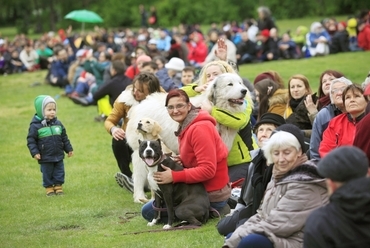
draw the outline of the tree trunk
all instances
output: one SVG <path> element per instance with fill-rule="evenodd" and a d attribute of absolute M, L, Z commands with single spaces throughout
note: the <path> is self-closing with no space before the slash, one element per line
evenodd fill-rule
<path fill-rule="evenodd" d="M 39 34 L 43 32 L 43 28 L 41 16 L 41 13 L 39 12 L 41 8 L 39 0 L 33 0 L 34 9 L 36 14 L 36 20 L 34 33 L 35 33 Z"/>
<path fill-rule="evenodd" d="M 56 19 L 55 17 L 56 13 L 54 5 L 54 0 L 49 0 L 50 16 L 49 14 L 50 22 L 50 31 L 55 31 L 56 29 L 56 25 L 55 21 Z"/>

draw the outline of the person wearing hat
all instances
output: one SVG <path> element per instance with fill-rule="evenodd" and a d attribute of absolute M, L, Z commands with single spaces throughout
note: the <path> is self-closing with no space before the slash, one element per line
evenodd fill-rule
<path fill-rule="evenodd" d="M 171 58 L 169 62 L 165 64 L 165 68 L 162 69 L 157 71 L 156 76 L 159 78 L 161 86 L 168 92 L 172 89 L 181 87 L 181 73 L 184 68 L 185 68 L 185 64 L 183 60 L 179 58 L 174 57 L 172 58 Z"/>
<path fill-rule="evenodd" d="M 276 42 L 270 37 L 270 30 L 266 29 L 260 31 L 259 35 L 257 35 L 257 39 L 262 42 L 258 53 L 260 54 L 259 59 L 261 61 L 266 61 L 277 60 L 279 57 L 279 49 Z"/>
<path fill-rule="evenodd" d="M 62 187 L 65 181 L 65 175 L 64 164 L 65 152 L 69 157 L 73 156 L 73 149 L 65 128 L 61 121 L 57 119 L 57 110 L 56 101 L 51 96 L 45 95 L 38 95 L 34 101 L 34 105 L 36 112 L 30 123 L 27 138 L 27 146 L 31 156 L 38 162 L 42 174 L 43 186 L 46 191 L 46 196 L 64 195 Z"/>
<path fill-rule="evenodd" d="M 237 199 L 229 198 L 229 204 L 231 208 L 235 208 L 232 215 L 227 216 L 221 220 L 217 225 L 217 229 L 220 234 L 225 236 L 234 231 L 238 226 L 242 224 L 250 217 L 256 213 L 262 199 L 268 183 L 271 179 L 273 165 L 267 165 L 266 160 L 261 149 L 256 149 L 250 152 L 253 161 L 250 164 L 242 186 L 239 197 Z M 260 121 L 255 124 L 254 130 L 259 148 L 262 148 L 275 129 L 279 126 L 285 124 L 285 120 L 282 116 L 272 113 L 266 113 L 261 117 Z"/>
<path fill-rule="evenodd" d="M 331 42 L 331 38 L 329 34 L 325 29 L 321 23 L 317 22 L 313 22 L 311 25 L 307 40 L 307 45 L 309 52 L 310 56 L 321 56 L 329 54 L 329 45 L 327 45 Z"/>
<path fill-rule="evenodd" d="M 326 184 L 330 195 L 329 204 L 314 211 L 308 218 L 305 225 L 304 234 L 304 248 L 311 248 L 345 247 L 354 248 L 370 247 L 370 191 L 369 162 L 368 158 L 362 150 L 353 146 L 342 146 L 332 151 L 318 163 L 317 168 L 320 175 L 326 178 Z"/>
<path fill-rule="evenodd" d="M 328 199 L 327 191 L 324 178 L 319 175 L 317 169 L 316 164 L 308 160 L 305 154 L 304 137 L 302 131 L 294 125 L 290 124 L 283 124 L 276 129 L 262 148 L 263 152 L 268 164 L 273 164 L 271 181 L 268 184 L 261 204 L 258 211 L 243 224 L 236 228 L 230 237 L 225 240 L 224 247 L 302 247 L 304 233 L 303 229 L 307 218 L 311 212 L 327 203 Z"/>
<path fill-rule="evenodd" d="M 154 59 L 154 57 L 162 55 L 161 54 L 161 53 L 157 48 L 157 40 L 153 38 L 151 39 L 150 39 L 147 46 L 148 48 L 148 52 L 150 57 Z"/>

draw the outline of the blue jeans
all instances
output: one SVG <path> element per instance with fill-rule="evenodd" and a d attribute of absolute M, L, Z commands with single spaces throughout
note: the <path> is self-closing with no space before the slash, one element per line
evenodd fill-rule
<path fill-rule="evenodd" d="M 149 222 L 152 221 L 155 215 L 156 211 L 153 207 L 153 201 L 150 201 L 143 205 L 141 211 L 143 218 Z M 212 202 L 210 203 L 211 207 L 219 211 L 227 204 L 227 199 L 226 201 L 218 202 Z M 160 222 L 166 223 L 168 219 L 167 211 L 163 211 L 161 214 L 161 217 Z M 165 205 L 164 208 L 166 207 Z"/>
<path fill-rule="evenodd" d="M 261 234 L 249 234 L 249 235 L 241 239 L 241 240 L 237 248 L 246 248 L 250 247 L 257 248 L 273 248 L 274 246 L 272 242 L 265 236 Z"/>
<path fill-rule="evenodd" d="M 242 238 L 237 247 L 238 248 L 250 248 L 248 247 L 257 248 L 272 248 L 274 247 L 271 241 L 265 236 L 261 234 L 249 234 L 249 235 L 243 238 Z M 225 238 L 227 239 L 231 237 L 232 233 L 229 233 Z"/>
<path fill-rule="evenodd" d="M 64 163 L 62 159 L 61 161 L 53 163 L 52 162 L 48 163 L 44 163 L 40 164 L 41 172 L 42 172 L 43 184 L 44 187 L 47 187 L 55 185 L 60 185 L 64 184 L 65 173 L 64 168 Z"/>

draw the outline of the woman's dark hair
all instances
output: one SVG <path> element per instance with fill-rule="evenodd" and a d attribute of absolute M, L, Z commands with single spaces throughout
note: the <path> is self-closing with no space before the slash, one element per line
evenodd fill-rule
<path fill-rule="evenodd" d="M 345 97 L 347 93 L 351 91 L 351 92 L 355 93 L 356 92 L 360 92 L 362 96 L 364 92 L 364 89 L 360 86 L 362 85 L 355 84 L 351 84 L 349 85 L 343 90 L 342 97 L 343 105 L 345 102 Z M 368 98 L 365 96 L 363 96 L 366 101 L 367 102 L 368 102 Z"/>
<path fill-rule="evenodd" d="M 163 65 L 165 65 L 167 62 L 166 58 L 163 56 L 159 55 L 154 57 L 153 57 L 152 61 L 153 59 L 153 61 L 160 60 Z"/>
<path fill-rule="evenodd" d="M 185 100 L 186 103 L 189 103 L 190 102 L 189 97 L 185 91 L 180 89 L 172 89 L 174 90 L 170 90 L 166 98 L 165 105 L 167 108 L 168 102 L 169 100 L 174 97 L 179 97 Z"/>
<path fill-rule="evenodd" d="M 132 84 L 134 85 L 135 82 L 138 82 L 140 85 L 142 92 L 143 90 L 143 85 L 146 84 L 148 89 L 149 94 L 156 92 L 163 92 L 163 90 L 160 85 L 158 78 L 152 73 L 146 72 L 141 72 L 133 79 Z M 134 90 L 135 89 L 135 85 L 132 89 Z"/>
<path fill-rule="evenodd" d="M 258 121 L 262 115 L 268 111 L 269 107 L 269 98 L 275 93 L 278 88 L 279 90 L 279 84 L 270 79 L 264 79 L 254 85 L 255 90 L 257 90 L 259 94 L 259 102 L 258 117 Z"/>
<path fill-rule="evenodd" d="M 341 72 L 334 70 L 332 70 L 328 69 L 330 70 L 325 70 L 320 76 L 319 87 L 317 93 L 318 91 L 318 98 L 324 97 L 325 95 L 322 89 L 322 80 L 325 74 L 334 76 L 336 78 L 344 77 L 344 76 Z"/>

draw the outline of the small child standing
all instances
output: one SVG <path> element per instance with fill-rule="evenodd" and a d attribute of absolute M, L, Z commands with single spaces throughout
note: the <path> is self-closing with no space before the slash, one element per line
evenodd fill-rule
<path fill-rule="evenodd" d="M 40 165 L 43 179 L 43 186 L 46 188 L 46 196 L 63 195 L 62 185 L 64 184 L 65 173 L 64 168 L 64 152 L 68 153 L 68 157 L 73 156 L 73 149 L 63 125 L 56 117 L 56 102 L 52 97 L 45 95 L 40 95 L 35 98 L 34 102 L 36 113 L 30 124 L 27 140 L 27 145 L 32 157 L 36 159 Z"/>

